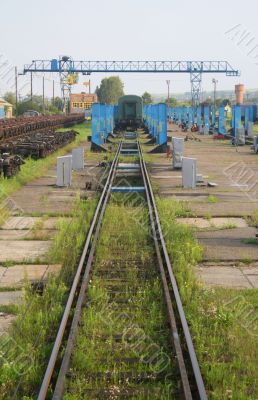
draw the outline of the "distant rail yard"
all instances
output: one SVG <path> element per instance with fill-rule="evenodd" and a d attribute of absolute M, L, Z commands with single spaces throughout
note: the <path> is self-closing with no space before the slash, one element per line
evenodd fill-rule
<path fill-rule="evenodd" d="M 43 2 L 16 1 L 1 4 L 0 25 L 2 48 L 0 55 L 0 400 L 258 400 L 258 341 L 258 128 L 257 49 L 255 35 L 257 3 L 253 0 L 238 8 L 231 0 L 224 4 L 200 2 L 125 2 L 100 0 L 86 4 L 81 0 L 74 5 L 67 1 Z"/>

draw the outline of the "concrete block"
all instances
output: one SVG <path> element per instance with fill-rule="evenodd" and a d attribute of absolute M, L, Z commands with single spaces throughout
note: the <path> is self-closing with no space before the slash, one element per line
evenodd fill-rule
<path fill-rule="evenodd" d="M 196 168 L 196 159 L 192 158 L 183 157 L 182 160 L 182 182 L 183 188 L 195 188 L 196 186 L 197 175 Z"/>
<path fill-rule="evenodd" d="M 245 131 L 244 127 L 240 128 L 237 128 L 236 131 L 236 144 L 239 145 L 245 145 Z"/>
<path fill-rule="evenodd" d="M 172 160 L 173 164 L 173 169 L 181 169 L 182 167 L 182 160 L 184 149 L 184 139 L 182 138 L 172 137 L 173 152 L 173 156 Z"/>
<path fill-rule="evenodd" d="M 57 157 L 57 178 L 56 185 L 62 187 L 67 186 L 71 186 L 72 180 L 72 155 L 68 155 L 68 156 Z"/>
<path fill-rule="evenodd" d="M 203 181 L 203 175 L 202 174 L 198 174 L 197 173 L 196 178 L 197 183 L 202 183 Z"/>
<path fill-rule="evenodd" d="M 208 126 L 204 126 L 203 130 L 203 134 L 206 135 L 210 134 L 209 133 L 209 127 Z"/>
<path fill-rule="evenodd" d="M 253 138 L 253 137 L 254 131 L 253 133 L 254 123 L 252 122 L 248 122 L 248 127 L 247 134 L 248 138 Z"/>
<path fill-rule="evenodd" d="M 84 168 L 84 149 L 83 147 L 79 147 L 72 150 L 72 169 L 75 170 L 80 170 Z"/>
<path fill-rule="evenodd" d="M 256 135 L 255 137 L 254 135 L 254 139 L 253 146 L 252 147 L 256 154 L 258 153 L 258 135 Z"/>

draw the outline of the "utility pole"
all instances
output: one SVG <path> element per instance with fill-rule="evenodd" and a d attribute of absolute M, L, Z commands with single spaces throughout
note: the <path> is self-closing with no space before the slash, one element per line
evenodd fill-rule
<path fill-rule="evenodd" d="M 167 104 L 169 107 L 170 97 L 170 80 L 166 80 L 166 82 L 168 89 Z"/>
<path fill-rule="evenodd" d="M 212 82 L 214 85 L 214 107 L 216 107 L 216 92 L 218 80 L 217 81 L 214 77 L 212 80 Z"/>
<path fill-rule="evenodd" d="M 15 96 L 16 112 L 16 118 L 18 115 L 18 80 L 17 67 L 15 67 Z"/>
<path fill-rule="evenodd" d="M 89 78 L 89 94 L 91 94 L 91 82 Z"/>
<path fill-rule="evenodd" d="M 43 77 L 43 97 L 42 95 L 43 99 L 43 113 L 45 113 L 45 88 L 44 75 Z"/>
<path fill-rule="evenodd" d="M 55 104 L 55 82 L 53 79 L 53 107 Z"/>
<path fill-rule="evenodd" d="M 33 100 L 33 75 L 31 71 L 31 83 L 30 81 L 31 87 L 31 104 Z"/>

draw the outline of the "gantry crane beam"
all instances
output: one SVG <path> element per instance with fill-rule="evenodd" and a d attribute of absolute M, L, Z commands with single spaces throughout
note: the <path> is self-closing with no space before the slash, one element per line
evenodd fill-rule
<path fill-rule="evenodd" d="M 239 70 L 234 69 L 227 61 L 75 61 L 68 57 L 64 64 L 62 57 L 61 59 L 45 60 L 33 60 L 31 64 L 24 66 L 24 73 L 33 72 L 51 73 L 56 72 L 60 74 L 67 72 L 67 70 L 72 73 L 80 73 L 88 75 L 95 73 L 179 73 L 189 73 L 191 84 L 193 105 L 197 105 L 200 99 L 201 83 L 203 73 L 222 73 L 228 76 L 239 76 L 240 74 Z"/>

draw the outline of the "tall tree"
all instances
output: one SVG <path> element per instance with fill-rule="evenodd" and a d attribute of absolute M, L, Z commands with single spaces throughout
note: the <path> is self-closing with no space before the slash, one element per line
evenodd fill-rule
<path fill-rule="evenodd" d="M 231 106 L 231 102 L 230 99 L 224 99 L 221 104 L 225 107 L 228 105 Z"/>
<path fill-rule="evenodd" d="M 169 106 L 172 106 L 173 107 L 177 105 L 177 100 L 175 98 L 171 97 L 169 99 Z M 163 101 L 167 103 L 167 99 L 166 99 Z"/>
<path fill-rule="evenodd" d="M 151 104 L 153 101 L 151 94 L 146 91 L 145 91 L 142 96 L 143 102 L 145 104 Z"/>
<path fill-rule="evenodd" d="M 15 105 L 16 101 L 15 93 L 11 92 L 6 92 L 4 95 L 4 100 L 5 100 L 9 103 L 13 105 Z"/>
<path fill-rule="evenodd" d="M 102 79 L 100 86 L 96 88 L 96 93 L 100 102 L 102 103 L 111 104 L 116 104 L 118 101 L 119 97 L 123 96 L 124 94 L 123 88 L 123 84 L 121 80 L 118 76 L 114 77 L 111 77 Z"/>

